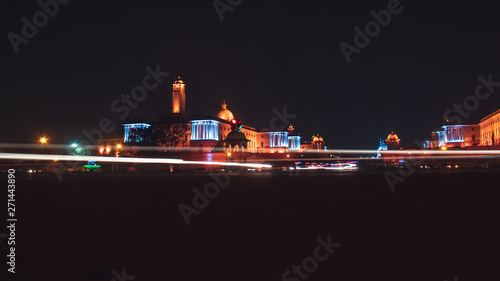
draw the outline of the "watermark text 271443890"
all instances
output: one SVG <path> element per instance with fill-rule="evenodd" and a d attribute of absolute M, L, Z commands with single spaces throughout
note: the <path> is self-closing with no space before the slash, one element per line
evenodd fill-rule
<path fill-rule="evenodd" d="M 7 244 L 11 246 L 8 250 L 9 254 L 7 256 L 8 260 L 7 264 L 9 265 L 8 271 L 11 273 L 15 273 L 15 258 L 16 260 L 15 251 L 15 226 L 17 220 L 15 217 L 15 184 L 15 169 L 9 169 L 8 172 L 8 216 L 7 221 L 8 225 L 7 227 L 10 232 Z"/>

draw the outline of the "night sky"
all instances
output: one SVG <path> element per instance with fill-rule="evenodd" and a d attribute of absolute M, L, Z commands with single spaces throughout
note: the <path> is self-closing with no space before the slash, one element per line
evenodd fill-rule
<path fill-rule="evenodd" d="M 161 113 L 170 113 L 172 84 L 179 74 L 187 85 L 187 110 L 190 115 L 216 114 L 225 99 L 229 109 L 247 125 L 258 128 L 268 127 L 275 107 L 280 110 L 286 105 L 288 113 L 297 115 L 291 122 L 307 141 L 316 132 L 324 137 L 329 148 L 356 148 L 377 149 L 379 140 L 393 131 L 406 143 L 428 137 L 432 130 L 442 125 L 444 112 L 474 93 L 480 75 L 500 81 L 500 29 L 498 1 L 401 1 L 402 13 L 392 16 L 391 21 L 359 54 L 353 54 L 349 65 L 339 46 L 342 41 L 353 45 L 356 25 L 362 29 L 372 19 L 371 10 L 387 9 L 388 1 L 277 1 L 245 0 L 231 12 L 225 12 L 221 21 L 211 1 L 125 1 L 105 2 L 73 1 L 59 7 L 58 13 L 26 44 L 19 44 L 19 53 L 15 53 L 7 35 L 11 32 L 21 35 L 22 17 L 30 19 L 41 7 L 33 1 L 5 1 L 2 5 L 1 77 L 0 92 L 2 96 L 0 114 L 3 125 L 0 142 L 36 143 L 41 134 L 48 136 L 51 143 L 68 143 L 85 139 L 80 131 L 98 128 L 101 118 L 111 118 L 117 127 L 122 122 L 110 108 L 111 102 L 141 83 L 147 73 L 144 67 L 160 65 L 160 70 L 171 74 L 136 107 L 129 112 L 128 120 L 149 120 Z M 477 120 L 500 108 L 500 89 L 482 102 L 467 120 Z"/>

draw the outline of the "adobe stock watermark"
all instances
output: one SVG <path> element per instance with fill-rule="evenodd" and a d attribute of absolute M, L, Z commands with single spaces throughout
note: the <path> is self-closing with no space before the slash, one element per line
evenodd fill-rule
<path fill-rule="evenodd" d="M 233 12 L 235 8 L 236 7 L 240 5 L 243 1 L 244 0 L 226 0 L 226 3 L 221 0 L 213 0 L 212 4 L 219 17 L 220 21 L 223 22 L 225 18 L 224 17 L 224 13 L 229 12 Z"/>
<path fill-rule="evenodd" d="M 273 112 L 275 116 L 272 117 L 269 123 L 269 128 L 273 131 L 278 131 L 286 129 L 286 125 L 287 127 L 291 122 L 291 120 L 295 119 L 297 115 L 295 114 L 288 114 L 286 105 L 284 106 L 282 111 L 280 112 L 277 108 L 273 108 L 272 111 Z"/>
<path fill-rule="evenodd" d="M 131 110 L 137 108 L 140 102 L 144 101 L 147 97 L 148 93 L 156 89 L 170 74 L 169 72 L 162 72 L 160 69 L 160 64 L 156 64 L 154 69 L 150 66 L 146 66 L 145 69 L 147 73 L 142 79 L 142 83 L 132 88 L 130 94 L 122 93 L 120 97 L 112 101 L 110 105 L 110 109 L 113 113 L 118 114 L 118 120 L 124 120 L 129 117 Z M 103 138 L 105 133 L 106 134 L 112 133 L 116 128 L 116 127 L 111 118 L 102 118 L 99 122 L 98 128 L 93 129 L 89 131 L 83 128 L 82 133 L 86 139 L 80 142 L 81 147 L 86 147 L 98 144 L 98 140 Z M 50 164 L 59 169 L 56 172 L 59 182 L 62 182 L 62 176 L 65 172 L 65 169 L 78 164 L 79 163 L 69 163 L 67 165 L 58 162 Z"/>
<path fill-rule="evenodd" d="M 487 100 L 496 90 L 496 88 L 500 87 L 500 82 L 493 81 L 492 74 L 489 74 L 487 78 L 485 78 L 481 75 L 477 78 L 479 82 L 475 89 L 474 94 L 468 96 L 464 99 L 462 104 L 453 104 L 453 108 L 448 108 L 443 114 L 443 121 L 458 125 L 462 123 L 464 119 L 469 118 L 472 112 L 476 111 L 479 107 L 481 101 Z M 395 192 L 395 185 L 398 183 L 402 183 L 415 172 L 415 169 L 411 163 L 409 163 L 407 170 L 400 166 L 397 174 L 387 171 L 384 174 L 386 180 L 392 192 Z M 416 166 L 420 166 L 424 162 L 424 157 L 415 162 Z M 417 138 L 414 143 L 421 149 L 423 148 L 422 144 Z M 451 113 L 455 113 L 454 115 L 450 116 Z"/>
<path fill-rule="evenodd" d="M 395 185 L 398 183 L 403 183 L 408 178 L 415 172 L 415 166 L 419 166 L 424 162 L 424 157 L 420 157 L 420 158 L 412 163 L 411 161 L 405 161 L 408 163 L 405 169 L 401 164 L 397 169 L 398 173 L 397 174 L 389 171 L 387 171 L 383 174 L 388 184 L 391 192 L 396 192 Z M 414 143 L 421 149 L 423 149 L 422 141 L 415 139 Z M 395 153 L 402 154 L 403 150 L 395 150 L 394 149 Z M 384 153 L 390 154 L 390 150 Z"/>
<path fill-rule="evenodd" d="M 399 0 L 390 0 L 387 5 L 387 10 L 382 9 L 378 13 L 373 10 L 369 12 L 375 20 L 370 21 L 365 25 L 364 32 L 358 26 L 354 27 L 354 31 L 356 32 L 354 36 L 353 42 L 355 46 L 342 41 L 339 46 L 346 60 L 349 65 L 352 61 L 351 56 L 354 54 L 360 54 L 362 49 L 366 48 L 371 42 L 371 38 L 375 38 L 380 34 L 382 27 L 387 27 L 390 23 L 392 19 L 392 15 L 396 15 L 401 13 L 404 9 Z"/>
<path fill-rule="evenodd" d="M 319 245 L 313 250 L 313 255 L 308 257 L 304 258 L 301 265 L 294 265 L 289 269 L 284 272 L 281 279 L 283 281 L 295 281 L 306 280 L 311 276 L 309 275 L 313 273 L 319 268 L 319 263 L 327 260 L 334 251 L 334 249 L 338 249 L 341 245 L 340 243 L 331 243 L 331 235 L 328 235 L 326 241 L 322 237 L 317 237 L 316 240 Z"/>
<path fill-rule="evenodd" d="M 493 81 L 492 74 L 489 74 L 487 78 L 485 78 L 481 75 L 477 78 L 479 82 L 475 89 L 474 94 L 468 96 L 464 99 L 462 104 L 454 104 L 453 107 L 446 110 L 443 115 L 443 121 L 453 123 L 458 125 L 462 123 L 463 119 L 469 118 L 472 112 L 476 111 L 479 107 L 480 101 L 484 101 L 488 99 L 496 90 L 496 88 L 500 87 L 500 82 Z M 450 116 L 451 113 L 455 113 L 454 115 Z"/>
<path fill-rule="evenodd" d="M 19 46 L 22 44 L 28 44 L 30 39 L 33 39 L 38 33 L 40 28 L 44 27 L 49 23 L 49 18 L 53 18 L 59 13 L 60 9 L 60 5 L 64 5 L 68 4 L 71 0 L 39 0 L 38 3 L 41 9 L 33 14 L 31 21 L 26 17 L 21 17 L 22 24 L 20 35 L 10 31 L 7 35 L 8 40 L 11 44 L 15 54 L 19 53 Z"/>
<path fill-rule="evenodd" d="M 192 201 L 192 206 L 182 203 L 178 205 L 179 210 L 186 224 L 189 225 L 191 221 L 190 218 L 193 215 L 199 215 L 201 210 L 204 210 L 209 204 L 211 199 L 213 199 L 219 195 L 221 189 L 226 188 L 229 184 L 230 178 L 228 174 L 217 174 L 210 172 L 209 174 L 213 181 L 208 182 L 203 188 L 203 192 L 196 187 L 192 189 L 194 195 Z M 243 167 L 239 167 L 230 171 L 235 174 L 239 174 L 243 169 Z M 228 169 L 232 169 L 229 166 Z"/>
<path fill-rule="evenodd" d="M 229 174 L 217 174 L 210 172 L 209 174 L 213 181 L 208 182 L 204 187 L 202 191 L 196 187 L 192 189 L 194 195 L 192 199 L 192 206 L 181 202 L 178 206 L 180 212 L 186 224 L 186 225 L 190 224 L 192 215 L 197 215 L 209 205 L 211 199 L 216 198 L 219 194 L 221 189 L 226 188 L 229 184 L 230 178 Z M 288 114 L 286 105 L 281 112 L 277 109 L 273 107 L 272 112 L 276 115 L 271 118 L 269 125 L 272 130 L 282 130 L 297 116 L 294 114 Z M 231 175 L 237 175 L 243 171 L 243 167 L 236 167 L 231 169 Z"/>
<path fill-rule="evenodd" d="M 126 273 L 126 268 L 124 267 L 122 267 L 121 272 L 121 274 L 114 269 L 111 270 L 112 275 L 113 273 L 114 278 L 113 278 L 109 281 L 121 281 L 134 280 L 136 276 L 128 275 Z"/>

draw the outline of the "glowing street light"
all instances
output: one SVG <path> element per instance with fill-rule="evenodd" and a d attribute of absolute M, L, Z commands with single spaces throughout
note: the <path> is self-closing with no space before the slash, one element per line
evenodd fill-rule
<path fill-rule="evenodd" d="M 40 137 L 40 143 L 42 144 L 46 144 L 47 142 L 47 138 L 46 137 L 42 137 L 41 139 Z"/>
<path fill-rule="evenodd" d="M 118 148 L 116 149 L 121 149 L 122 147 L 121 143 L 120 145 L 119 143 L 116 147 Z"/>
<path fill-rule="evenodd" d="M 78 146 L 78 144 L 76 143 L 72 143 L 71 146 L 73 148 L 77 148 Z"/>
<path fill-rule="evenodd" d="M 444 151 L 447 150 L 447 147 L 444 146 L 440 148 Z"/>

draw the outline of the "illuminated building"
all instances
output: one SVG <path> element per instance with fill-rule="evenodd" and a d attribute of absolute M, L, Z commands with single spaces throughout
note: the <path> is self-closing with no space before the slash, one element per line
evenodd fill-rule
<path fill-rule="evenodd" d="M 180 79 L 180 75 L 176 81 L 175 81 L 173 85 L 172 100 L 172 113 L 174 114 L 178 114 L 181 116 L 185 116 L 186 114 L 185 101 L 186 95 L 185 90 L 185 86 L 184 82 Z"/>
<path fill-rule="evenodd" d="M 299 134 L 295 132 L 295 129 L 292 124 L 290 124 L 288 130 L 288 144 L 289 150 L 299 150 L 302 148 L 300 147 L 301 141 L 300 143 L 301 138 Z"/>
<path fill-rule="evenodd" d="M 300 150 L 317 150 L 315 151 L 326 149 L 326 148 L 324 145 L 324 141 L 322 137 L 318 134 L 312 136 L 312 140 L 313 141 L 309 142 L 306 141 L 300 144 Z"/>
<path fill-rule="evenodd" d="M 481 119 L 479 125 L 481 133 L 481 146 L 496 146 L 500 145 L 500 109 Z"/>
<path fill-rule="evenodd" d="M 111 136 L 104 139 L 99 139 L 97 143 L 98 147 L 97 151 L 100 155 L 101 154 L 111 155 L 111 151 L 117 152 L 122 146 L 123 141 L 124 143 L 124 139 L 123 137 L 115 136 Z M 92 151 L 95 153 L 96 151 L 97 150 Z"/>
<path fill-rule="evenodd" d="M 216 115 L 188 119 L 186 124 L 189 129 L 185 132 L 185 142 L 181 145 L 184 147 L 198 147 L 198 152 L 211 153 L 217 148 L 221 148 L 226 151 L 233 150 L 236 148 L 244 148 L 245 152 L 256 153 L 266 152 L 273 153 L 284 153 L 290 150 L 295 151 L 303 150 L 301 143 L 301 136 L 297 133 L 291 124 L 288 130 L 280 131 L 260 131 L 253 127 L 242 125 L 237 129 L 238 133 L 236 138 L 232 122 L 235 120 L 235 116 L 229 109 L 225 99 Z M 172 113 L 182 117 L 187 115 L 185 106 L 186 92 L 186 84 L 179 78 L 173 83 L 172 100 Z M 153 129 L 149 123 L 130 123 L 128 124 L 123 124 L 124 132 L 124 144 L 130 144 L 145 141 L 144 137 L 148 130 Z M 313 141 L 308 149 L 321 150 L 325 148 L 323 138 L 318 135 L 313 136 Z"/>
<path fill-rule="evenodd" d="M 386 140 L 387 148 L 387 150 L 394 150 L 399 149 L 400 145 L 400 140 L 396 134 L 393 133 L 395 132 L 391 132 L 390 136 L 389 134 Z"/>
<path fill-rule="evenodd" d="M 315 150 L 320 150 L 325 149 L 324 142 L 323 138 L 318 134 L 315 137 L 313 134 L 312 141 L 312 149 Z"/>
<path fill-rule="evenodd" d="M 208 140 L 219 141 L 219 121 L 211 120 L 195 120 L 191 122 L 191 141 L 204 140 Z"/>
<path fill-rule="evenodd" d="M 380 143 L 378 148 L 377 151 L 377 157 L 381 157 L 381 155 L 380 151 L 386 151 L 387 149 L 387 144 L 381 139 L 380 138 Z"/>
<path fill-rule="evenodd" d="M 500 146 L 500 109 L 485 117 L 479 122 L 465 121 L 460 124 L 445 123 L 440 130 L 434 131 L 431 135 L 431 140 L 426 140 L 423 144 L 424 148 L 436 148 L 440 147 L 453 148 L 462 148 L 474 146 Z"/>
<path fill-rule="evenodd" d="M 145 141 L 144 137 L 151 125 L 146 123 L 132 123 L 130 124 L 123 124 L 124 130 L 124 138 L 123 142 L 126 143 L 137 143 Z"/>
<path fill-rule="evenodd" d="M 442 126 L 442 132 L 441 130 L 437 132 L 438 142 L 439 147 L 443 146 L 448 147 L 464 147 L 476 145 L 479 145 L 479 133 L 480 129 L 478 124 L 473 122 L 463 122 L 463 124 L 458 125 L 450 124 L 446 124 Z"/>

